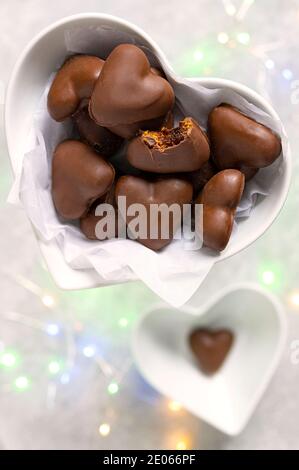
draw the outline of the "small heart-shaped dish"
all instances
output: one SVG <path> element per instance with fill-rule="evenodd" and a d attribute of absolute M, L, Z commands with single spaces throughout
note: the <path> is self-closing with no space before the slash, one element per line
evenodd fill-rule
<path fill-rule="evenodd" d="M 286 333 L 286 325 L 285 312 L 275 297 L 257 286 L 249 284 L 239 284 L 222 291 L 198 311 L 188 309 L 181 311 L 161 306 L 146 313 L 137 324 L 133 335 L 132 348 L 135 361 L 140 372 L 159 392 L 179 402 L 190 412 L 229 435 L 235 435 L 241 432 L 250 418 L 277 367 L 285 343 Z M 234 335 L 234 342 L 221 368 L 212 376 L 204 375 L 199 368 L 190 348 L 188 335 L 198 328 L 207 328 L 213 330 L 229 329 Z"/>

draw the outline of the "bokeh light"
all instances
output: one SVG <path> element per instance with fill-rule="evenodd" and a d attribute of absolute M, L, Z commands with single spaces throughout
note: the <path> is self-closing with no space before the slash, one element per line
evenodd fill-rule
<path fill-rule="evenodd" d="M 291 293 L 289 297 L 289 303 L 291 307 L 299 308 L 299 290 L 296 290 Z"/>
<path fill-rule="evenodd" d="M 58 325 L 54 323 L 51 323 L 46 326 L 46 330 L 47 334 L 51 336 L 55 336 L 59 334 L 60 329 Z"/>
<path fill-rule="evenodd" d="M 124 317 L 120 318 L 118 323 L 121 328 L 126 328 L 128 325 L 128 319 Z"/>
<path fill-rule="evenodd" d="M 102 423 L 99 427 L 99 434 L 104 437 L 105 437 L 109 435 L 111 429 L 109 424 L 107 423 Z"/>
<path fill-rule="evenodd" d="M 235 15 L 237 10 L 236 11 L 236 7 L 229 1 L 226 1 L 224 6 L 225 10 L 225 11 L 229 16 L 233 16 Z"/>
<path fill-rule="evenodd" d="M 265 64 L 266 68 L 270 70 L 274 69 L 275 65 L 275 62 L 271 59 L 267 59 L 265 62 Z"/>
<path fill-rule="evenodd" d="M 20 391 L 23 391 L 29 388 L 30 384 L 29 378 L 25 376 L 21 376 L 17 378 L 14 383 L 16 389 Z"/>
<path fill-rule="evenodd" d="M 43 304 L 47 307 L 50 308 L 54 306 L 55 305 L 55 301 L 53 297 L 51 296 L 52 295 L 47 294 L 43 295 L 42 300 Z"/>
<path fill-rule="evenodd" d="M 68 372 L 64 372 L 61 376 L 60 378 L 60 382 L 64 385 L 68 384 L 70 381 L 70 374 Z"/>
<path fill-rule="evenodd" d="M 185 440 L 179 440 L 176 445 L 176 450 L 186 450 L 187 448 L 187 444 Z"/>
<path fill-rule="evenodd" d="M 272 285 L 275 281 L 275 273 L 272 271 L 268 270 L 263 272 L 262 277 L 263 283 L 266 285 Z"/>
<path fill-rule="evenodd" d="M 260 266 L 259 273 L 259 277 L 260 283 L 264 286 L 268 287 L 269 289 L 274 290 L 276 291 L 281 289 L 282 287 L 283 274 L 281 268 L 278 264 L 272 263 L 268 263 L 270 264 L 265 264 Z"/>
<path fill-rule="evenodd" d="M 182 406 L 179 402 L 174 400 L 170 400 L 168 403 L 168 407 L 170 411 L 174 412 L 178 412 L 181 411 L 182 407 Z"/>
<path fill-rule="evenodd" d="M 202 50 L 198 49 L 194 51 L 194 55 L 193 56 L 195 61 L 199 61 L 203 60 L 204 56 L 204 54 Z"/>
<path fill-rule="evenodd" d="M 88 345 L 86 345 L 83 349 L 83 353 L 85 357 L 90 358 L 95 356 L 96 352 L 96 346 L 92 344 Z"/>
<path fill-rule="evenodd" d="M 237 34 L 237 40 L 240 44 L 244 45 L 248 45 L 250 42 L 250 34 L 246 32 L 241 32 Z"/>
<path fill-rule="evenodd" d="M 4 350 L 0 355 L 0 365 L 6 368 L 10 368 L 14 367 L 17 363 L 17 356 L 15 352 L 7 350 Z"/>
<path fill-rule="evenodd" d="M 112 395 L 116 394 L 119 390 L 119 387 L 117 383 L 115 382 L 111 382 L 108 386 L 108 388 L 107 389 L 109 394 Z"/>
<path fill-rule="evenodd" d="M 287 80 L 292 80 L 293 78 L 293 72 L 289 69 L 287 68 L 282 70 L 282 76 Z"/>
<path fill-rule="evenodd" d="M 224 32 L 220 32 L 217 36 L 218 41 L 220 44 L 224 44 L 228 43 L 229 39 L 229 38 L 228 34 Z"/>
<path fill-rule="evenodd" d="M 48 364 L 48 372 L 49 370 L 50 374 L 55 375 L 60 372 L 61 368 L 61 364 L 58 361 L 54 360 Z"/>

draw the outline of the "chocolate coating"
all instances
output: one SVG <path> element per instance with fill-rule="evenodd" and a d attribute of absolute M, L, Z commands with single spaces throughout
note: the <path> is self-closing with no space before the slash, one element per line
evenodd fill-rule
<path fill-rule="evenodd" d="M 85 144 L 75 140 L 67 140 L 58 145 L 53 155 L 52 168 L 52 191 L 53 201 L 57 211 L 60 215 L 67 219 L 77 219 L 81 217 L 86 213 L 93 202 L 107 192 L 113 183 L 115 174 L 114 168 L 102 157 Z"/>
<path fill-rule="evenodd" d="M 179 123 L 179 127 L 170 129 L 165 127 L 160 131 L 146 131 L 134 139 L 130 142 L 127 151 L 127 158 L 131 165 L 144 171 L 159 173 L 165 173 L 188 172 L 198 170 L 209 159 L 210 153 L 209 143 L 204 133 L 194 119 L 187 117 Z"/>
<path fill-rule="evenodd" d="M 196 194 L 197 196 L 199 192 L 206 184 L 217 172 L 217 171 L 210 158 L 208 161 L 204 163 L 200 169 L 190 173 L 186 175 L 191 182 L 193 186 L 195 196 Z"/>
<path fill-rule="evenodd" d="M 67 60 L 57 73 L 50 88 L 48 95 L 48 109 L 49 113 L 53 119 L 60 122 L 75 113 L 79 106 L 82 99 L 86 98 L 90 98 L 92 91 L 104 65 L 104 61 L 97 57 L 85 55 L 76 55 Z"/>
<path fill-rule="evenodd" d="M 109 129 L 111 132 L 125 139 L 129 140 L 136 136 L 143 130 L 151 130 L 156 131 L 161 129 L 161 127 L 169 127 L 171 122 L 171 114 L 167 113 L 166 115 L 161 117 L 155 118 L 150 120 L 140 121 L 136 123 L 128 124 L 122 124 L 111 127 L 110 125 Z"/>
<path fill-rule="evenodd" d="M 281 142 L 279 138 L 272 130 L 248 117 L 241 113 L 238 109 L 226 104 L 222 104 L 211 111 L 208 120 L 208 133 L 211 145 L 211 150 L 216 166 L 220 169 L 236 168 L 241 170 L 248 167 L 258 169 L 272 164 L 279 156 L 281 152 Z"/>
<path fill-rule="evenodd" d="M 257 168 L 243 167 L 239 170 L 244 174 L 245 178 L 246 183 L 247 182 L 251 180 L 258 172 L 260 170 Z"/>
<path fill-rule="evenodd" d="M 170 207 L 174 202 L 180 205 L 190 203 L 192 199 L 193 189 L 191 183 L 177 178 L 173 178 L 150 180 L 134 176 L 121 176 L 116 185 L 116 202 L 119 196 L 126 196 L 127 207 L 135 203 L 143 204 L 146 210 L 147 224 L 147 236 L 144 238 L 138 238 L 138 241 L 145 246 L 153 250 L 159 250 L 171 242 L 175 232 L 179 227 L 181 223 L 181 217 L 173 216 L 169 215 L 169 219 L 166 224 L 170 226 L 169 238 L 163 239 L 161 235 L 161 231 L 164 226 L 161 221 L 161 217 L 157 219 L 158 229 L 158 239 L 150 239 L 150 208 L 151 204 L 165 204 Z M 128 225 L 133 218 L 127 215 L 126 221 Z"/>
<path fill-rule="evenodd" d="M 148 59 L 141 49 L 131 44 L 121 44 L 114 49 L 108 57 L 92 93 L 89 110 L 91 116 L 98 124 L 108 128 L 113 132 L 125 138 L 132 137 L 145 121 L 162 118 L 172 109 L 174 102 L 174 92 L 171 86 L 166 80 L 151 69 Z"/>
<path fill-rule="evenodd" d="M 82 140 L 90 145 L 99 153 L 103 156 L 108 158 L 115 154 L 122 144 L 123 140 L 122 138 L 103 127 L 98 125 L 90 118 L 88 110 L 88 104 L 84 104 L 74 115 L 73 118 L 80 136 Z"/>
<path fill-rule="evenodd" d="M 213 374 L 219 370 L 227 356 L 227 355 L 231 348 L 234 340 L 234 336 L 231 331 L 225 329 L 214 331 L 204 328 L 195 329 L 190 335 L 189 340 L 190 347 L 195 357 L 200 368 L 205 374 L 209 375 Z"/>
<path fill-rule="evenodd" d="M 232 169 L 233 170 L 225 170 L 221 171 L 211 178 L 205 186 L 201 194 L 195 202 L 203 204 L 203 242 L 205 246 L 217 251 L 221 251 L 225 249 L 230 238 L 233 226 L 235 213 L 244 189 L 245 177 L 240 171 Z"/>
<path fill-rule="evenodd" d="M 108 192 L 108 193 L 103 196 L 94 202 L 90 208 L 87 214 L 83 216 L 80 220 L 80 228 L 82 232 L 88 239 L 93 240 L 104 240 L 114 238 L 118 236 L 119 230 L 119 221 L 121 224 L 120 231 L 125 227 L 125 223 L 121 217 L 118 221 L 118 213 L 116 204 L 115 199 L 115 183 Z M 105 217 L 106 218 L 107 213 L 101 216 L 99 215 L 95 215 L 96 208 L 102 204 L 109 204 L 115 209 L 109 212 L 108 216 L 113 218 L 111 225 L 109 222 L 105 228 L 106 235 L 105 233 L 103 237 L 99 237 L 99 233 L 96 232 L 96 227 L 98 223 Z"/>

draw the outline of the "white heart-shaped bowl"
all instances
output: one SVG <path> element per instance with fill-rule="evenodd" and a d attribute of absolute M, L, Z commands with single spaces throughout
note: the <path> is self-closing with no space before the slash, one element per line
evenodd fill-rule
<path fill-rule="evenodd" d="M 278 364 L 286 340 L 286 320 L 284 310 L 275 297 L 257 286 L 245 283 L 236 285 L 222 291 L 198 311 L 188 309 L 180 311 L 163 306 L 159 306 L 143 315 L 137 323 L 133 333 L 132 344 L 133 355 L 139 371 L 151 385 L 164 395 L 179 402 L 189 411 L 220 430 L 230 435 L 235 435 L 241 432 L 252 414 L 267 386 Z M 206 376 L 200 371 L 193 357 L 188 344 L 189 332 L 198 327 L 208 327 L 213 329 L 226 328 L 234 332 L 235 337 L 233 345 L 223 365 L 214 376 Z"/>
<path fill-rule="evenodd" d="M 8 148 L 12 166 L 15 176 L 20 174 L 29 131 L 32 125 L 33 115 L 46 84 L 51 74 L 64 59 L 67 54 L 65 43 L 65 33 L 73 29 L 84 28 L 88 29 L 98 26 L 117 29 L 118 31 L 132 35 L 138 43 L 153 51 L 163 66 L 165 71 L 175 80 L 179 81 L 160 48 L 149 36 L 137 27 L 121 19 L 108 15 L 93 13 L 86 13 L 65 18 L 51 25 L 45 29 L 32 40 L 21 55 L 14 68 L 7 91 L 5 111 L 5 124 Z M 223 260 L 241 251 L 261 236 L 272 223 L 277 216 L 285 201 L 290 183 L 291 167 L 289 151 L 282 162 L 280 173 L 271 189 L 271 194 L 254 207 L 254 211 L 250 217 L 240 223 L 238 231 L 233 241 L 224 252 L 217 257 L 217 261 Z M 106 283 L 93 269 L 84 270 L 72 269 L 66 262 L 56 242 L 44 243 L 36 234 L 40 247 L 53 278 L 61 288 L 70 289 L 77 289 L 95 287 Z M 210 88 L 230 88 L 238 93 L 274 118 L 279 119 L 272 107 L 257 93 L 245 86 L 232 81 L 215 78 L 197 78 L 197 83 Z M 133 272 L 131 278 L 127 276 L 126 280 L 136 280 Z"/>

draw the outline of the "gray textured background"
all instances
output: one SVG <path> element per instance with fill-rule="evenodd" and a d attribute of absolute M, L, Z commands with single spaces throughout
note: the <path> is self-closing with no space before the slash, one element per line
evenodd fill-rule
<path fill-rule="evenodd" d="M 289 296 L 294 289 L 299 289 L 298 270 L 298 170 L 297 166 L 299 106 L 291 103 L 291 82 L 299 77 L 298 55 L 299 1 L 267 0 L 256 1 L 241 22 L 226 14 L 221 0 L 170 1 L 110 0 L 64 0 L 39 1 L 31 0 L 2 0 L 0 6 L 0 20 L 1 94 L 5 87 L 16 59 L 26 43 L 45 26 L 66 15 L 87 11 L 107 12 L 128 19 L 143 28 L 157 41 L 179 73 L 212 75 L 238 80 L 255 89 L 271 100 L 284 122 L 290 138 L 294 160 L 294 177 L 289 199 L 279 218 L 263 237 L 243 253 L 217 267 L 205 282 L 205 287 L 192 301 L 200 303 L 219 287 L 241 280 L 259 281 L 260 270 L 273 268 L 280 276 L 274 288 L 288 311 L 289 335 L 282 363 L 245 431 L 238 437 L 228 438 L 184 411 L 174 415 L 168 411 L 166 399 L 153 391 L 141 378 L 130 361 L 129 340 L 134 322 L 142 310 L 157 299 L 139 283 L 87 292 L 63 293 L 56 288 L 44 268 L 32 230 L 22 210 L 4 203 L 12 180 L 3 130 L 3 117 L 1 112 L 0 146 L 1 150 L 0 170 L 0 288 L 1 296 L 0 319 L 0 346 L 14 348 L 20 356 L 19 364 L 10 370 L 0 369 L 0 449 L 35 448 L 139 449 L 173 448 L 178 440 L 184 438 L 190 448 L 243 449 L 299 449 L 299 407 L 298 403 L 299 367 L 290 363 L 290 343 L 299 337 L 299 311 L 289 304 Z M 75 346 L 70 383 L 60 384 L 61 374 L 51 378 L 47 372 L 47 364 L 54 356 L 65 362 L 66 348 L 66 331 Z M 27 374 L 32 384 L 26 392 L 16 392 L 11 385 L 17 376 Z M 61 325 L 61 335 L 51 339 L 40 330 L 51 320 Z M 82 355 L 82 347 L 90 342 L 98 344 L 98 360 L 89 360 Z M 204 46 L 206 64 L 192 65 L 193 51 Z M 236 34 L 243 31 L 251 33 L 250 45 L 242 46 L 234 39 Z M 46 291 L 55 297 L 55 306 L 48 310 L 39 299 Z M 226 31 L 232 39 L 231 47 L 218 45 L 217 33 Z M 106 385 L 114 378 L 120 382 L 119 394 L 109 396 Z M 111 424 L 110 436 L 103 438 L 98 434 L 98 425 L 105 421 Z M 99 366 L 103 356 L 112 368 L 112 379 L 106 377 Z M 119 328 L 118 320 L 125 315 L 130 320 L 127 328 Z M 265 60 L 274 60 L 273 70 L 266 69 Z M 232 2 L 238 10 L 243 0 L 236 0 Z M 291 70 L 293 77 L 285 78 L 285 69 Z M 11 317 L 10 310 L 19 314 Z"/>

